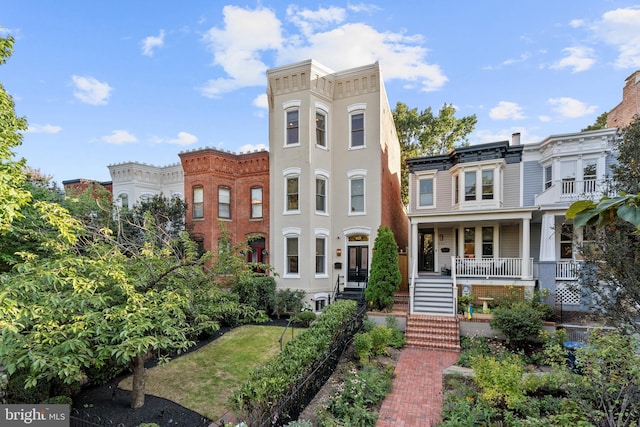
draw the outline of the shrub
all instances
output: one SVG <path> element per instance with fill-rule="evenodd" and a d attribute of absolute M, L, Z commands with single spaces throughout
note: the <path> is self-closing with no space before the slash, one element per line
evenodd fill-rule
<path fill-rule="evenodd" d="M 71 397 L 62 395 L 60 396 L 55 396 L 48 399 L 43 402 L 43 403 L 50 404 L 61 404 L 70 405 L 73 403 L 73 399 Z"/>
<path fill-rule="evenodd" d="M 388 355 L 389 353 L 387 349 L 392 338 L 393 334 L 392 329 L 385 325 L 382 325 L 375 328 L 369 333 L 372 339 L 372 351 L 374 355 Z"/>
<path fill-rule="evenodd" d="M 402 278 L 398 263 L 398 248 L 391 230 L 388 226 L 380 226 L 378 230 L 373 250 L 370 275 L 365 294 L 366 301 L 370 303 L 371 307 L 375 310 L 379 310 L 384 311 L 392 308 L 394 300 L 394 296 L 398 289 Z"/>
<path fill-rule="evenodd" d="M 317 316 L 314 312 L 310 311 L 304 311 L 302 312 L 301 312 L 293 319 L 295 323 L 302 325 L 304 327 L 309 327 L 311 323 L 315 320 L 316 320 Z"/>
<path fill-rule="evenodd" d="M 402 348 L 406 342 L 406 338 L 398 326 L 398 321 L 396 317 L 392 315 L 388 315 L 385 320 L 386 326 L 390 328 L 392 332 L 392 336 L 388 343 L 390 347 L 398 349 Z"/>
<path fill-rule="evenodd" d="M 280 318 L 281 315 L 289 314 L 294 316 L 301 312 L 303 307 L 303 300 L 305 296 L 305 292 L 302 290 L 278 289 L 275 294 L 275 297 L 273 313 L 276 317 Z"/>
<path fill-rule="evenodd" d="M 494 309 L 493 316 L 490 322 L 491 327 L 500 331 L 505 335 L 507 343 L 519 349 L 528 339 L 537 336 L 542 329 L 542 317 L 540 312 L 527 303 L 516 303 L 511 306 L 505 307 L 498 307 Z"/>
<path fill-rule="evenodd" d="M 366 332 L 360 332 L 354 336 L 354 349 L 355 355 L 359 361 L 361 365 L 366 365 L 369 361 L 370 355 L 372 351 L 373 345 L 373 340 L 371 334 Z"/>
<path fill-rule="evenodd" d="M 480 396 L 486 401 L 491 402 L 500 407 L 512 409 L 520 408 L 525 400 L 525 394 L 521 382 L 524 369 L 523 365 L 520 359 L 517 355 L 510 355 L 506 359 L 499 361 L 492 357 L 478 356 L 471 359 L 473 368 L 475 373 L 475 381 L 481 389 Z"/>
<path fill-rule="evenodd" d="M 238 295 L 240 303 L 249 305 L 257 310 L 262 310 L 267 313 L 272 312 L 274 307 L 276 286 L 275 279 L 271 276 L 256 276 L 243 279 L 234 284 L 232 291 Z"/>

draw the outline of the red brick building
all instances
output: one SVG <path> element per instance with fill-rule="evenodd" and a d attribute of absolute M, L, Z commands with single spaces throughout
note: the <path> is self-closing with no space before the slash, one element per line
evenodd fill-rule
<path fill-rule="evenodd" d="M 113 195 L 112 190 L 112 181 L 99 182 L 94 180 L 84 179 L 74 179 L 72 180 L 67 180 L 62 182 L 64 190 L 67 195 L 77 195 L 83 192 L 91 186 L 98 186 L 102 187 L 108 191 Z"/>
<path fill-rule="evenodd" d="M 640 114 L 640 70 L 637 70 L 628 77 L 626 78 L 623 90 L 623 96 L 622 101 L 607 114 L 607 128 L 613 128 L 611 127 L 623 128 L 630 124 L 634 117 L 636 115 Z"/>
<path fill-rule="evenodd" d="M 184 196 L 188 206 L 185 221 L 194 238 L 202 243 L 204 249 L 215 253 L 220 237 L 219 223 L 223 223 L 231 235 L 232 245 L 251 237 L 259 236 L 251 242 L 252 252 L 247 256 L 252 262 L 268 262 L 269 228 L 269 155 L 267 151 L 236 154 L 211 148 L 205 148 L 179 153 L 184 174 Z"/>

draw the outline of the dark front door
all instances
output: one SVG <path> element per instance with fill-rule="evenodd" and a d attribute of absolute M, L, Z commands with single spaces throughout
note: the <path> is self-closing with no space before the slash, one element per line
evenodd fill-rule
<path fill-rule="evenodd" d="M 347 286 L 364 286 L 368 276 L 368 246 L 348 246 L 348 259 Z"/>
<path fill-rule="evenodd" d="M 435 265 L 434 242 L 434 233 L 433 229 L 430 229 L 419 232 L 419 255 L 420 253 L 419 262 L 419 270 L 427 272 L 435 272 Z"/>

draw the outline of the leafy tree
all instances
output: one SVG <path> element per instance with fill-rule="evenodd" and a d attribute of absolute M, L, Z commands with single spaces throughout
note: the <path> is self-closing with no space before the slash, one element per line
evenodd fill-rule
<path fill-rule="evenodd" d="M 635 194 L 640 193 L 640 116 L 636 115 L 631 123 L 619 133 L 621 137 L 617 139 L 616 148 L 618 159 L 618 163 L 612 166 L 614 182 L 617 191 L 629 194 Z"/>
<path fill-rule="evenodd" d="M 583 129 L 581 129 L 581 132 L 596 130 L 601 129 L 605 129 L 607 126 L 607 119 L 608 113 L 604 112 L 595 119 L 597 120 L 593 123 L 595 124 L 590 125 Z"/>
<path fill-rule="evenodd" d="M 405 104 L 399 101 L 393 113 L 394 120 L 401 148 L 402 188 L 402 199 L 405 205 L 408 201 L 408 169 L 405 159 L 430 155 L 447 154 L 457 145 L 468 145 L 467 137 L 474 129 L 477 119 L 475 115 L 466 116 L 459 119 L 454 116 L 456 111 L 452 104 L 444 104 L 435 116 L 430 106 L 421 112 L 416 108 L 411 109 Z"/>
<path fill-rule="evenodd" d="M 22 217 L 21 208 L 31 202 L 31 194 L 23 187 L 27 177 L 22 171 L 25 165 L 25 159 L 16 160 L 13 158 L 15 154 L 13 150 L 22 144 L 22 136 L 21 132 L 27 130 L 27 123 L 26 119 L 15 114 L 15 105 L 11 96 L 7 93 L 2 84 L 0 84 L 0 234 L 5 233 L 16 218 Z M 12 55 L 14 38 L 10 36 L 0 38 L 0 65 L 5 64 L 7 59 Z"/>
<path fill-rule="evenodd" d="M 382 226 L 378 228 L 377 236 L 374 245 L 371 263 L 371 271 L 365 294 L 366 299 L 374 310 L 386 310 L 392 308 L 395 294 L 398 290 L 402 279 L 398 263 L 398 248 L 392 232 L 388 226 Z"/>

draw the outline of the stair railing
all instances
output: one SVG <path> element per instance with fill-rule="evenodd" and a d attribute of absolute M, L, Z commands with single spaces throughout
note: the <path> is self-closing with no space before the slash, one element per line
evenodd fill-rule
<path fill-rule="evenodd" d="M 416 263 L 414 258 L 412 258 L 411 261 L 410 275 L 409 284 L 409 314 L 413 314 L 414 310 L 414 293 L 415 287 L 416 267 Z"/>
<path fill-rule="evenodd" d="M 331 301 L 333 301 L 335 302 L 340 291 L 340 275 L 338 275 L 337 278 Z"/>
<path fill-rule="evenodd" d="M 458 311 L 458 299 L 457 276 L 457 270 L 456 257 L 452 255 L 451 259 L 452 271 L 451 270 L 452 279 L 453 307 L 453 311 L 452 315 L 456 318 Z"/>

